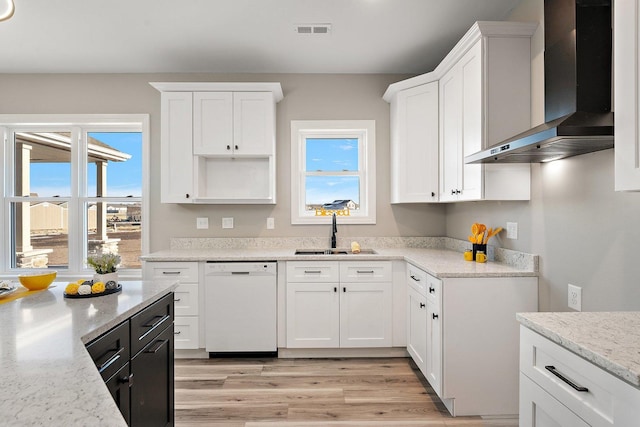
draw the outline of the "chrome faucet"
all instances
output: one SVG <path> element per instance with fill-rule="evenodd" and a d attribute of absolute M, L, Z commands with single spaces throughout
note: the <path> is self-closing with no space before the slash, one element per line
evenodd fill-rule
<path fill-rule="evenodd" d="M 336 238 L 337 228 L 336 215 L 337 214 L 333 213 L 332 218 L 332 228 L 331 243 L 331 247 L 332 249 L 336 248 Z"/>

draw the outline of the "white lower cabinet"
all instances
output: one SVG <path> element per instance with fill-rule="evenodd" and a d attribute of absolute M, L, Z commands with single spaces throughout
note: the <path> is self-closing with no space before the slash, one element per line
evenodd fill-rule
<path fill-rule="evenodd" d="M 442 380 L 443 376 L 442 365 L 443 350 L 442 339 L 442 313 L 441 306 L 442 282 L 432 276 L 427 275 L 426 322 L 426 339 L 427 343 L 426 362 L 426 371 L 425 375 L 435 392 L 440 396 L 442 391 Z"/>
<path fill-rule="evenodd" d="M 453 416 L 476 415 L 514 415 L 518 413 L 518 325 L 515 313 L 537 311 L 538 282 L 536 277 L 462 278 L 436 278 L 408 263 L 407 278 L 409 295 L 408 300 L 408 351 L 448 410 Z M 417 290 L 423 288 L 426 297 L 422 300 Z M 427 347 L 422 354 L 423 341 Z M 427 301 L 424 308 L 420 305 L 422 301 Z"/>
<path fill-rule="evenodd" d="M 181 281 L 174 292 L 174 308 L 175 312 L 174 327 L 174 349 L 200 349 L 199 288 L 199 273 L 198 262 L 151 262 L 145 261 L 143 275 L 145 280 L 164 279 L 175 279 Z"/>
<path fill-rule="evenodd" d="M 391 263 L 378 261 L 369 263 L 332 261 L 326 262 L 315 261 L 311 262 L 287 262 L 286 316 L 287 348 L 344 348 L 367 347 L 390 347 L 392 330 Z"/>
<path fill-rule="evenodd" d="M 427 350 L 427 311 L 426 306 L 427 302 L 426 297 L 410 285 L 407 290 L 407 350 L 410 355 L 422 373 L 427 376 L 426 364 Z"/>
<path fill-rule="evenodd" d="M 571 426 L 640 426 L 640 390 L 615 377 L 597 366 L 531 330 L 521 325 L 520 330 L 520 403 L 519 426 L 524 427 Z"/>

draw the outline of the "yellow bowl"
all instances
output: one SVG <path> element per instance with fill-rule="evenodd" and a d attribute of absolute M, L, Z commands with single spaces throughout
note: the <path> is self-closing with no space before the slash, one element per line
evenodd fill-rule
<path fill-rule="evenodd" d="M 19 275 L 18 278 L 21 284 L 25 287 L 30 290 L 42 290 L 48 288 L 53 281 L 56 277 L 57 273 L 56 271 L 46 271 L 44 272 L 37 272 Z"/>

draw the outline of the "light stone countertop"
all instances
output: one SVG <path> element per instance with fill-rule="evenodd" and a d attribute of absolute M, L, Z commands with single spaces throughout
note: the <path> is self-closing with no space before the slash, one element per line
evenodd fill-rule
<path fill-rule="evenodd" d="M 542 312 L 538 313 L 517 313 L 517 319 L 521 324 L 598 366 L 608 372 L 622 379 L 636 387 L 640 387 L 640 312 Z"/>
<path fill-rule="evenodd" d="M 85 347 L 87 343 L 170 292 L 178 285 L 175 281 L 124 281 L 122 292 L 95 298 L 79 299 L 65 299 L 62 295 L 67 282 L 56 282 L 47 290 L 0 305 L 0 403 L 1 425 L 6 426 L 39 426 L 43 425 L 86 426 L 127 426 Z"/>
<path fill-rule="evenodd" d="M 404 260 L 413 264 L 438 278 L 457 277 L 511 277 L 538 276 L 537 265 L 532 262 L 527 262 L 522 265 L 491 261 L 483 264 L 474 262 L 464 261 L 462 253 L 454 250 L 434 248 L 374 248 L 376 254 L 316 255 L 294 255 L 294 249 L 288 248 L 186 248 L 170 249 L 156 252 L 140 257 L 145 261 L 155 262 L 170 261 L 307 261 L 323 260 L 347 261 L 364 260 L 369 261 L 392 260 Z"/>

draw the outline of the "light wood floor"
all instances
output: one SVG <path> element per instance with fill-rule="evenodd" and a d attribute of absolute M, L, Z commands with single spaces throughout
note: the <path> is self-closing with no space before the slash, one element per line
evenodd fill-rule
<path fill-rule="evenodd" d="M 329 426 L 333 427 L 422 426 L 457 426 L 461 427 L 484 426 L 517 426 L 517 420 L 482 420 L 478 417 L 451 417 L 411 360 L 403 358 L 376 359 L 175 359 L 175 389 L 176 427 L 204 426 L 221 427 L 310 427 Z"/>

